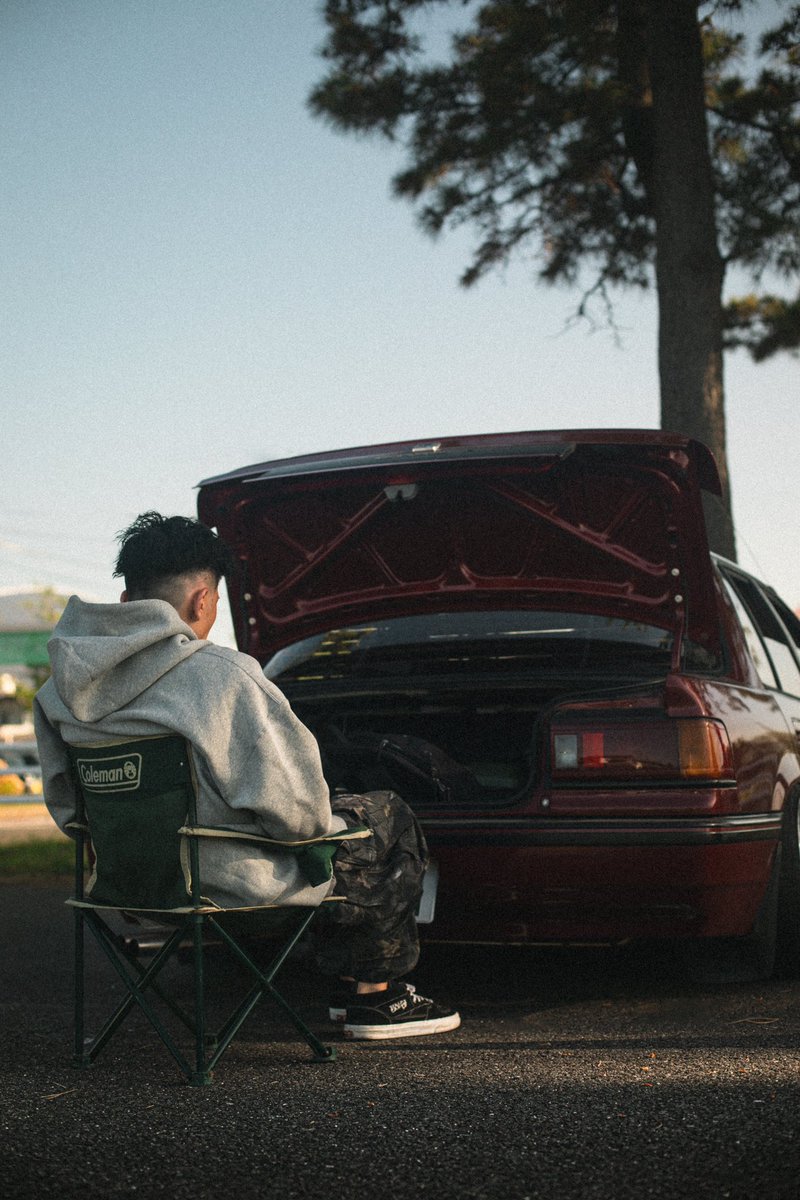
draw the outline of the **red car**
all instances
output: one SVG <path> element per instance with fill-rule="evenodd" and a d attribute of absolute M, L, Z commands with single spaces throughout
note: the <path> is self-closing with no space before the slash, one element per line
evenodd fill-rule
<path fill-rule="evenodd" d="M 701 443 L 665 432 L 601 430 L 476 436 L 358 448 L 253 465 L 202 482 L 198 514 L 236 550 L 242 573 L 228 585 L 239 647 L 257 658 L 319 740 L 331 785 L 356 790 L 393 785 L 417 810 L 440 870 L 439 892 L 430 939 L 501 943 L 607 943 L 642 937 L 718 939 L 754 974 L 800 967 L 800 859 L 797 846 L 800 785 L 800 622 L 772 590 L 708 550 L 701 494 L 720 492 L 715 460 Z"/>

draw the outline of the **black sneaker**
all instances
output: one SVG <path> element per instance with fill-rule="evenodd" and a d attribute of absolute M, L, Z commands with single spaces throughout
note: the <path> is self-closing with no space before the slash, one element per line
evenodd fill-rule
<path fill-rule="evenodd" d="M 341 1024 L 345 1022 L 348 1005 L 353 1005 L 356 994 L 356 984 L 341 980 L 337 990 L 330 993 L 328 1001 L 328 1015 L 331 1022 Z M 401 985 L 411 992 L 415 991 L 414 984 L 405 983 Z"/>
<path fill-rule="evenodd" d="M 345 1038 L 357 1040 L 377 1040 L 427 1035 L 446 1032 L 457 1028 L 461 1024 L 460 1013 L 417 994 L 411 985 L 398 983 L 390 986 L 386 991 L 351 997 L 347 1007 L 344 1028 Z"/>
<path fill-rule="evenodd" d="M 328 994 L 328 1013 L 330 1021 L 339 1024 L 345 1022 L 347 1005 L 351 1003 L 355 995 L 355 983 L 340 980 L 336 989 Z"/>

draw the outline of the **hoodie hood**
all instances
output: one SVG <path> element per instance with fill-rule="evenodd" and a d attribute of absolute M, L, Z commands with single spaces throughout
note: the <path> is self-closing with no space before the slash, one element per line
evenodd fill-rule
<path fill-rule="evenodd" d="M 193 630 L 183 622 L 174 608 L 165 601 L 152 599 L 110 604 L 89 604 L 72 595 L 48 643 L 53 683 L 61 700 L 78 721 L 94 723 L 128 705 L 178 663 L 204 647 L 208 643 L 197 638 Z"/>

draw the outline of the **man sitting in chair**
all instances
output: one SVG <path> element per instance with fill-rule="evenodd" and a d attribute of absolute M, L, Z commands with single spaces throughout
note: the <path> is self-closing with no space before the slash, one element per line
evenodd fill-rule
<path fill-rule="evenodd" d="M 180 734 L 191 744 L 197 777 L 198 821 L 286 840 L 312 838 L 353 825 L 367 825 L 371 838 L 344 843 L 336 854 L 334 891 L 351 903 L 326 906 L 315 941 L 319 970 L 336 980 L 330 1006 L 331 1020 L 344 1020 L 345 1035 L 360 1039 L 416 1036 L 453 1030 L 461 1023 L 458 1013 L 421 996 L 402 977 L 412 970 L 420 956 L 415 915 L 428 854 L 423 835 L 409 807 L 392 791 L 332 797 L 322 771 L 318 744 L 252 657 L 207 641 L 217 614 L 219 581 L 233 565 L 229 551 L 211 530 L 195 520 L 147 512 L 124 531 L 114 574 L 125 579 L 120 604 L 88 604 L 72 596 L 48 644 L 53 674 L 37 695 L 34 712 L 46 803 L 60 829 L 75 817 L 76 801 L 65 748 L 170 733 Z M 246 842 L 225 840 L 202 846 L 204 886 L 212 901 L 223 906 L 279 903 L 316 906 L 330 890 L 330 885 L 310 886 L 292 856 L 277 856 Z"/>

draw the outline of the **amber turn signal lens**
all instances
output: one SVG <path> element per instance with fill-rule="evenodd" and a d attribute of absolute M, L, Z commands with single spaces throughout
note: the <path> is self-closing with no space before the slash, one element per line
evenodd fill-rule
<path fill-rule="evenodd" d="M 726 774 L 730 766 L 730 749 L 727 733 L 720 723 L 704 719 L 685 719 L 677 721 L 678 729 L 680 771 L 681 775 L 693 778 L 720 778 Z"/>

